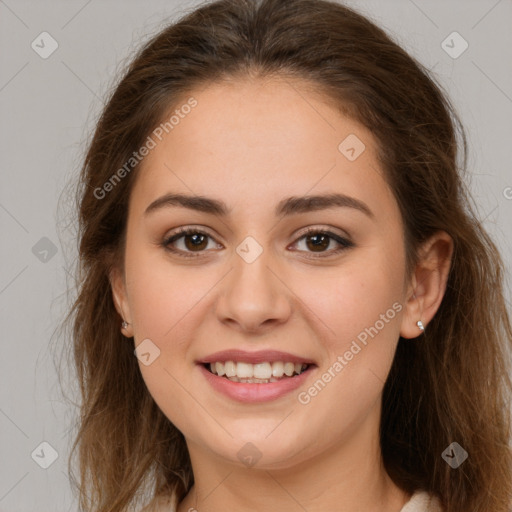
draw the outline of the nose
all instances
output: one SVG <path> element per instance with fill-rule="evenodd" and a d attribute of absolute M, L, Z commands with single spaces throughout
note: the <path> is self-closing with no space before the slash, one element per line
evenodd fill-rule
<path fill-rule="evenodd" d="M 264 333 L 287 321 L 291 314 L 291 292 L 284 282 L 284 276 L 280 275 L 277 265 L 272 263 L 271 258 L 267 256 L 269 251 L 263 251 L 255 260 L 249 263 L 236 253 L 233 258 L 234 267 L 225 280 L 220 298 L 217 304 L 217 318 L 223 323 L 242 332 L 255 334 Z"/>

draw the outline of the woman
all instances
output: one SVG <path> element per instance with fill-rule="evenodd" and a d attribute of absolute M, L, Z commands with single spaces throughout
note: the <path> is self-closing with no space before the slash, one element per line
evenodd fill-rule
<path fill-rule="evenodd" d="M 503 296 L 501 257 L 473 213 L 458 162 L 458 132 L 465 162 L 465 135 L 450 104 L 423 67 L 366 18 L 344 6 L 321 0 L 223 0 L 202 6 L 161 32 L 141 49 L 110 98 L 99 121 L 83 165 L 79 191 L 81 287 L 72 311 L 75 359 L 83 398 L 80 428 L 73 447 L 79 450 L 81 508 L 90 511 L 121 511 L 137 505 L 156 511 L 281 510 L 507 512 L 512 502 L 508 357 L 512 334 Z"/>

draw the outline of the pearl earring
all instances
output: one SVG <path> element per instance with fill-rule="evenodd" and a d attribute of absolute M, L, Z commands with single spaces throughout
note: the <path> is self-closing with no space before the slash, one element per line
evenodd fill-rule
<path fill-rule="evenodd" d="M 420 330 L 423 331 L 425 330 L 424 326 L 421 320 L 419 320 L 418 322 L 417 320 L 417 325 Z"/>
<path fill-rule="evenodd" d="M 122 328 L 127 329 L 129 325 L 130 324 L 125 321 L 123 321 L 121 325 Z"/>

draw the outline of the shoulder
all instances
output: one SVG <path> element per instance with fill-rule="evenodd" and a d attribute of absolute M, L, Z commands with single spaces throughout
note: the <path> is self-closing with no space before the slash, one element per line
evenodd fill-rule
<path fill-rule="evenodd" d="M 443 512 L 441 505 L 437 497 L 424 491 L 416 491 L 412 496 L 410 500 L 404 506 L 399 512 Z"/>
<path fill-rule="evenodd" d="M 140 512 L 176 512 L 177 508 L 176 505 L 176 501 L 173 497 L 168 495 L 160 495 L 154 497 L 151 502 L 144 507 Z"/>

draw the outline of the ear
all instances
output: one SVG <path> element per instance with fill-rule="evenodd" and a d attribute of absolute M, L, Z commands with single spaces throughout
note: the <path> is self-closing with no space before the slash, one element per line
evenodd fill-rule
<path fill-rule="evenodd" d="M 437 311 L 442 301 L 445 292 L 449 274 L 453 252 L 453 240 L 445 231 L 439 231 L 427 240 L 420 249 L 418 261 L 411 277 L 407 292 L 407 300 L 401 326 L 400 335 L 404 338 L 415 338 L 422 333 L 416 322 L 421 320 L 426 329 L 428 324 Z"/>
<path fill-rule="evenodd" d="M 133 330 L 129 305 L 126 290 L 126 285 L 122 271 L 117 266 L 113 266 L 109 272 L 109 278 L 112 290 L 112 294 L 115 307 L 121 318 L 129 324 L 127 328 L 120 328 L 126 337 L 133 337 Z"/>

